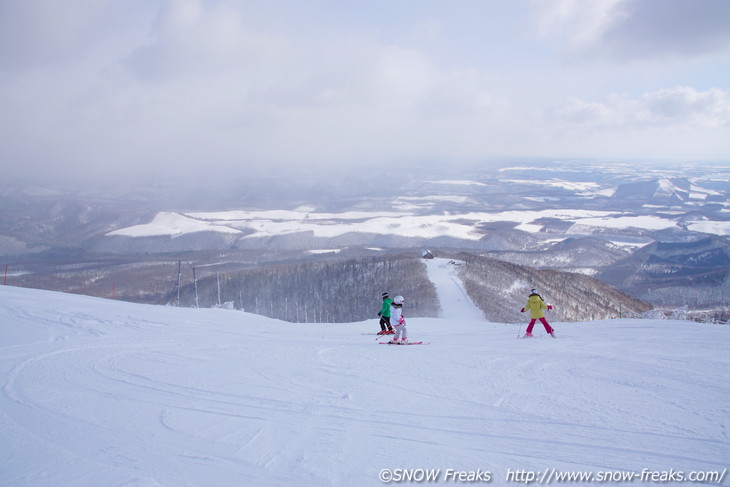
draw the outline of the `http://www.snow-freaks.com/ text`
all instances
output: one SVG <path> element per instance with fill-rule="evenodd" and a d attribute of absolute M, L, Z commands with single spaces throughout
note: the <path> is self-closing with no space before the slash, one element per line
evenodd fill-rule
<path fill-rule="evenodd" d="M 607 470 L 594 472 L 584 471 L 563 471 L 553 468 L 547 468 L 541 471 L 509 468 L 501 480 L 506 483 L 547 485 L 562 483 L 566 484 L 575 483 L 631 483 L 635 482 L 664 484 L 669 483 L 697 483 L 722 485 L 727 473 L 727 468 L 721 471 L 713 471 L 653 470 L 646 467 L 640 471 L 616 470 Z M 491 483 L 497 480 L 493 471 L 479 469 L 471 470 L 405 468 L 386 468 L 379 471 L 379 479 L 383 484 L 396 483 Z"/>

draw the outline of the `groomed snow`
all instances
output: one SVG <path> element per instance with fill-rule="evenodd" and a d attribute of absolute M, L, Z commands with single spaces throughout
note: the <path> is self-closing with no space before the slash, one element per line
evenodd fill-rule
<path fill-rule="evenodd" d="M 345 324 L 290 324 L 236 311 L 148 306 L 86 297 L 0 286 L 0 432 L 0 485 L 18 487 L 99 487 L 379 486 L 382 469 L 440 469 L 440 480 L 430 485 L 469 484 L 445 480 L 446 469 L 491 473 L 492 485 L 506 485 L 515 471 L 601 472 L 722 471 L 730 464 L 730 327 L 682 322 L 626 320 L 554 324 L 560 339 L 547 338 L 539 326 L 534 339 L 516 340 L 525 327 L 464 319 L 424 319 L 407 315 L 411 340 L 427 340 L 430 346 L 380 346 L 370 334 L 378 328 L 375 320 Z"/>
<path fill-rule="evenodd" d="M 441 307 L 440 317 L 455 321 L 461 320 L 480 321 L 484 319 L 483 313 L 473 303 L 464 289 L 462 283 L 457 274 L 457 268 L 464 262 L 448 259 L 437 258 L 425 261 L 429 278 L 437 288 Z"/>

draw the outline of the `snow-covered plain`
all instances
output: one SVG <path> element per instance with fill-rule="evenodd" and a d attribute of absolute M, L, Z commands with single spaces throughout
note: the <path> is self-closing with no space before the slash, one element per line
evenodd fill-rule
<path fill-rule="evenodd" d="M 268 210 L 264 211 L 238 211 L 178 214 L 165 212 L 158 214 L 150 223 L 131 226 L 110 232 L 107 236 L 147 237 L 167 235 L 172 237 L 204 231 L 232 234 L 247 232 L 244 239 L 249 239 L 291 234 L 308 231 L 317 237 L 334 237 L 354 232 L 424 238 L 435 238 L 449 236 L 466 240 L 477 240 L 484 235 L 476 229 L 483 223 L 512 222 L 517 224 L 516 228 L 530 232 L 540 232 L 545 225 L 537 222 L 541 219 L 554 219 L 573 222 L 570 233 L 591 235 L 596 229 L 627 229 L 634 228 L 659 230 L 677 227 L 677 220 L 652 215 L 636 216 L 620 212 L 595 210 L 557 209 L 492 212 L 470 212 L 428 215 L 420 215 L 410 211 L 390 212 L 360 212 L 320 213 L 313 211 Z M 702 231 L 723 233 L 725 228 L 704 225 Z M 422 208 L 417 205 L 410 205 L 417 209 Z"/>
<path fill-rule="evenodd" d="M 410 317 L 405 307 L 411 339 L 431 342 L 425 346 L 379 346 L 375 336 L 361 334 L 377 330 L 376 320 L 345 324 L 290 324 L 237 311 L 146 306 L 0 285 L 0 486 L 210 487 L 241 486 L 383 486 L 378 475 L 406 475 L 397 469 L 441 469 L 433 484 L 469 484 L 447 479 L 447 469 L 470 472 L 476 484 L 488 473 L 492 485 L 525 483 L 527 472 L 584 473 L 597 476 L 604 472 L 722 472 L 730 463 L 730 327 L 666 321 L 620 320 L 578 323 L 553 323 L 560 338 L 547 338 L 539 325 L 534 339 L 515 339 L 525 327 L 485 322 L 450 300 L 443 319 Z M 458 292 L 459 280 L 449 279 L 449 268 L 436 261 L 430 271 L 442 299 Z M 637 477 L 630 485 L 650 484 Z"/>
<path fill-rule="evenodd" d="M 729 232 L 728 222 L 721 219 L 684 220 L 688 207 L 692 210 L 706 204 L 709 196 L 723 196 L 718 191 L 705 187 L 706 181 L 693 180 L 688 187 L 679 187 L 671 178 L 658 178 L 653 197 L 676 199 L 669 207 L 665 201 L 644 204 L 644 209 L 657 211 L 655 215 L 644 212 L 593 210 L 571 207 L 555 208 L 561 201 L 559 194 L 551 196 L 544 194 L 521 196 L 527 201 L 551 202 L 549 208 L 490 211 L 473 211 L 465 208 L 490 207 L 487 203 L 477 204 L 478 196 L 457 191 L 453 194 L 444 194 L 440 191 L 393 197 L 389 211 L 320 211 L 314 206 L 301 206 L 295 209 L 241 210 L 178 213 L 160 212 L 150 222 L 114 230 L 106 235 L 138 238 L 166 236 L 174 238 L 186 234 L 201 232 L 216 232 L 251 240 L 307 232 L 318 238 L 331 238 L 354 233 L 366 233 L 428 239 L 448 237 L 474 242 L 484 236 L 479 226 L 500 222 L 513 223 L 515 228 L 532 233 L 543 232 L 546 227 L 545 220 L 556 220 L 572 224 L 565 234 L 576 235 L 591 235 L 605 231 L 616 233 L 620 231 L 654 231 L 685 228 L 697 232 L 727 236 Z M 613 197 L 618 187 L 612 184 L 552 177 L 547 179 L 500 178 L 499 183 L 517 187 L 532 186 L 551 188 L 580 198 Z M 488 186 L 483 182 L 472 180 L 422 180 L 425 186 L 472 187 Z M 513 167 L 503 168 L 499 172 L 518 171 L 536 171 L 540 168 Z M 465 207 L 464 211 L 443 210 L 444 202 Z"/>

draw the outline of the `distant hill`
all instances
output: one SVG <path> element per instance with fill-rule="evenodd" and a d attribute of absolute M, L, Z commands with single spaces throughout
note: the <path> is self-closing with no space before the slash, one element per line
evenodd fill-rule
<path fill-rule="evenodd" d="M 658 242 L 652 243 L 603 270 L 596 278 L 639 298 L 660 305 L 670 306 L 682 303 L 691 307 L 704 306 L 727 306 L 730 301 L 730 243 L 727 239 L 713 236 L 685 242 Z"/>
<path fill-rule="evenodd" d="M 595 279 L 585 275 L 552 270 L 542 270 L 510 263 L 491 258 L 462 253 L 457 257 L 464 262 L 459 274 L 473 302 L 482 310 L 489 321 L 510 323 L 530 319 L 518 312 L 525 305 L 530 289 L 536 288 L 547 302 L 554 305 L 554 310 L 549 312 L 548 319 L 559 321 L 586 321 L 619 317 L 623 313 L 641 313 L 651 309 L 650 305 L 625 294 Z"/>
<path fill-rule="evenodd" d="M 567 238 L 545 249 L 524 251 L 495 251 L 481 252 L 480 255 L 526 266 L 542 268 L 554 268 L 562 270 L 589 273 L 595 270 L 609 266 L 621 260 L 631 253 L 626 248 L 616 245 L 607 240 L 585 237 L 587 238 Z"/>
<path fill-rule="evenodd" d="M 428 278 L 425 267 L 417 256 L 411 253 L 384 257 L 352 258 L 325 257 L 311 262 L 289 263 L 274 263 L 245 270 L 208 275 L 182 287 L 178 303 L 176 289 L 167 295 L 167 302 L 190 307 L 207 307 L 223 305 L 270 317 L 292 322 L 313 322 L 338 323 L 376 319 L 381 305 L 381 293 L 388 292 L 393 296 L 400 294 L 407 296 L 410 316 L 438 317 L 439 304 L 435 288 Z"/>

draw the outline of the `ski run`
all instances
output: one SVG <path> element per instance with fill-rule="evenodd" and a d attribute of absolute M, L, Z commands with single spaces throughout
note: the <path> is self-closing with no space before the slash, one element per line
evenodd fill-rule
<path fill-rule="evenodd" d="M 291 324 L 237 311 L 149 306 L 0 285 L 0 487 L 128 487 L 373 486 L 395 483 L 522 485 L 530 483 L 684 485 L 691 474 L 708 485 L 727 485 L 730 462 L 730 326 L 631 319 L 552 324 L 559 339 L 514 340 L 524 332 L 525 324 L 486 323 L 459 291 L 459 282 L 442 262 L 435 261 L 429 269 L 445 308 L 441 318 L 408 317 L 409 340 L 430 342 L 429 347 L 377 346 L 379 342 L 361 334 L 377 332 L 377 319 L 347 324 Z M 546 338 L 545 332 L 536 326 L 535 338 Z M 378 296 L 373 297 L 374 315 L 378 308 Z"/>

